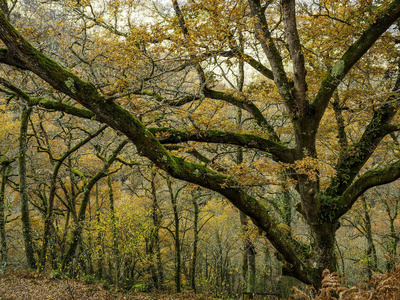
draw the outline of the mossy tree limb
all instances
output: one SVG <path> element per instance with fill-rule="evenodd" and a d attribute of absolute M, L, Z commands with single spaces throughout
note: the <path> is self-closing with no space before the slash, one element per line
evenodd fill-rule
<path fill-rule="evenodd" d="M 324 114 L 330 100 L 333 94 L 343 79 L 351 69 L 372 46 L 377 40 L 400 16 L 400 0 L 394 0 L 381 12 L 377 18 L 348 49 L 336 63 L 322 82 L 317 94 L 313 100 L 312 104 L 316 111 L 314 121 L 316 127 L 317 127 Z"/>
<path fill-rule="evenodd" d="M 399 107 L 398 92 L 400 88 L 400 70 L 399 68 L 396 82 L 390 95 L 385 100 L 383 105 L 377 110 L 369 123 L 366 127 L 361 137 L 357 142 L 342 149 L 336 168 L 337 174 L 332 180 L 330 185 L 327 189 L 325 193 L 331 196 L 338 195 L 342 195 L 345 191 L 353 182 L 355 178 L 359 173 L 361 169 L 374 152 L 384 137 L 399 128 L 390 124 L 392 120 L 398 111 Z"/>
<path fill-rule="evenodd" d="M 294 153 L 293 149 L 288 148 L 276 142 L 262 138 L 256 135 L 227 132 L 218 130 L 190 131 L 186 131 L 163 127 L 158 127 L 156 128 L 148 128 L 154 135 L 159 136 L 159 141 L 164 144 L 164 143 L 168 144 L 181 143 L 189 141 L 193 141 L 211 143 L 218 143 L 236 145 L 249 148 L 257 149 L 271 154 L 277 158 L 277 160 L 286 163 L 294 163 Z"/>

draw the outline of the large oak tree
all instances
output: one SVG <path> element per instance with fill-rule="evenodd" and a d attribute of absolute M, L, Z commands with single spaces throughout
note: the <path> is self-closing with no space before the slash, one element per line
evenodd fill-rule
<path fill-rule="evenodd" d="M 114 85 L 98 82 L 100 78 L 82 77 L 67 69 L 35 47 L 9 21 L 10 12 L 6 0 L 1 0 L 0 37 L 4 44 L 0 51 L 0 62 L 35 74 L 56 91 L 70 97 L 86 109 L 39 97 L 27 97 L 28 104 L 58 110 L 106 124 L 127 137 L 135 144 L 138 152 L 175 177 L 217 192 L 225 197 L 242 212 L 247 215 L 266 236 L 279 253 L 284 265 L 284 272 L 316 287 L 320 286 L 322 270 L 336 270 L 335 237 L 340 217 L 350 210 L 360 195 L 372 187 L 394 181 L 400 177 L 400 162 L 393 158 L 383 166 L 379 158 L 379 147 L 387 146 L 389 134 L 396 140 L 396 133 L 400 128 L 396 123 L 400 82 L 396 62 L 396 29 L 392 26 L 400 16 L 400 1 L 306 1 L 297 3 L 293 0 L 271 1 L 250 0 L 246 1 L 189 1 L 185 4 L 172 0 L 169 11 L 161 13 L 152 23 L 141 26 L 132 25 L 133 19 L 119 26 L 110 21 L 120 12 L 124 18 L 132 7 L 114 0 L 106 17 L 87 1 L 67 3 L 74 14 L 84 20 L 88 29 L 98 26 L 101 30 L 92 32 L 92 37 L 99 37 L 99 31 L 107 32 L 103 40 L 111 40 L 110 35 L 119 37 L 99 57 L 112 54 L 120 64 Z M 229 172 L 229 166 L 213 163 L 211 150 L 204 150 L 203 155 L 195 149 L 192 142 L 240 147 L 258 154 L 261 161 L 267 162 L 292 182 L 299 199 L 296 209 L 304 218 L 309 227 L 311 238 L 310 245 L 306 245 L 280 226 L 257 192 Z M 245 113 L 252 125 L 246 129 L 234 130 L 228 112 L 233 107 Z M 258 74 L 253 82 L 247 78 L 247 90 L 243 88 L 244 78 L 233 84 L 230 72 L 238 64 L 238 78 L 243 72 L 243 62 Z M 126 104 L 126 96 L 132 104 L 141 105 L 140 99 L 131 95 L 143 96 L 158 103 L 146 111 L 133 112 Z M 210 110 L 217 111 L 216 106 L 225 109 L 225 115 L 219 113 L 219 121 L 227 122 L 212 126 L 200 117 L 210 118 Z M 245 155 L 242 167 L 250 172 L 255 165 Z M 150 121 L 145 114 L 163 111 Z M 98 70 L 111 71 L 105 63 L 97 66 Z M 190 147 L 166 147 L 172 144 L 190 145 Z M 232 86 L 230 90 L 220 84 L 223 80 Z M 129 69 L 134 60 L 139 71 Z M 329 168 L 321 166 L 318 161 L 330 164 Z M 333 155 L 324 162 L 329 150 Z M 12 88 L 8 82 L 2 82 L 6 88 Z M 370 164 L 371 157 L 380 163 Z M 188 153 L 199 159 L 189 158 Z"/>

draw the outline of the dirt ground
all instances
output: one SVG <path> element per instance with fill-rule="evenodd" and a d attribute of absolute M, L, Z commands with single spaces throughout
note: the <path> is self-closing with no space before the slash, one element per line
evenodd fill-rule
<path fill-rule="evenodd" d="M 0 300 L 40 300 L 44 299 L 59 300 L 110 300 L 123 299 L 148 300 L 152 299 L 177 300 L 187 300 L 191 299 L 202 300 L 211 299 L 206 297 L 195 295 L 191 293 L 186 293 L 170 295 L 165 293 L 150 294 L 142 293 L 135 293 L 129 294 L 105 289 L 102 284 L 89 284 L 84 282 L 67 279 L 53 279 L 32 271 L 21 271 L 19 272 L 10 272 L 0 276 Z"/>

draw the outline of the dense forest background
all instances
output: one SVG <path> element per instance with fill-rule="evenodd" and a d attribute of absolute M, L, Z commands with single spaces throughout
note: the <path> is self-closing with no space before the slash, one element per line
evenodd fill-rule
<path fill-rule="evenodd" d="M 351 285 L 379 273 L 394 271 L 399 258 L 400 216 L 399 178 L 400 174 L 398 120 L 400 78 L 399 73 L 399 31 L 400 1 L 290 1 L 222 1 L 218 0 L 188 1 L 92 0 L 68 1 L 1 0 L 0 40 L 0 154 L 0 273 L 20 269 L 33 269 L 57 277 L 96 279 L 128 290 L 149 291 L 166 289 L 178 292 L 189 290 L 218 297 L 234 297 L 245 292 L 274 292 L 288 295 L 291 287 L 320 286 L 324 269 L 338 272 Z"/>

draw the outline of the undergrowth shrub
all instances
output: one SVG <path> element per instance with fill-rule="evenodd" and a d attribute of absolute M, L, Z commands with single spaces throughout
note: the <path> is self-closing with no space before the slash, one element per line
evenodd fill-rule
<path fill-rule="evenodd" d="M 377 274 L 370 280 L 363 282 L 356 286 L 350 287 L 346 287 L 343 280 L 336 271 L 332 273 L 327 270 L 323 272 L 322 288 L 317 291 L 312 288 L 308 291 L 304 292 L 293 286 L 294 295 L 290 296 L 289 299 L 294 300 L 400 300 L 400 264 L 393 273 Z"/>

